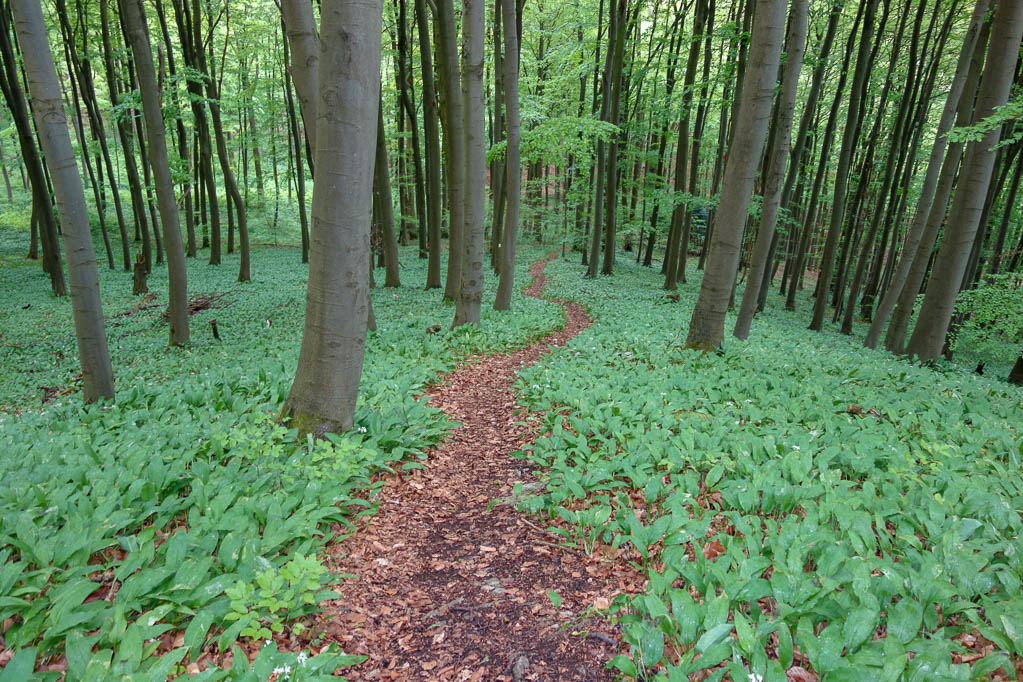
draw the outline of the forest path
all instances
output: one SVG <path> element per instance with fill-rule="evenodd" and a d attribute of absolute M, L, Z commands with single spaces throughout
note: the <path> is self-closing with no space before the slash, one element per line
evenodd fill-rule
<path fill-rule="evenodd" d="M 512 497 L 514 484 L 534 482 L 530 463 L 508 456 L 536 437 L 525 425 L 512 388 L 516 373 L 591 324 L 580 305 L 564 301 L 568 318 L 565 328 L 513 354 L 486 357 L 454 371 L 429 393 L 431 403 L 462 424 L 430 455 L 425 468 L 389 481 L 378 493 L 379 511 L 354 537 L 329 548 L 331 569 L 340 574 L 355 574 L 338 588 L 341 598 L 328 602 L 315 628 L 350 654 L 366 654 L 368 661 L 342 672 L 349 680 L 509 680 L 611 680 L 614 675 L 603 666 L 619 649 L 619 632 L 600 617 L 588 617 L 595 603 L 604 608 L 616 592 L 635 590 L 641 577 L 598 557 L 558 546 L 557 537 L 539 528 L 510 504 L 491 505 L 494 500 Z M 543 268 L 554 256 L 531 267 L 534 280 L 526 294 L 537 298 L 545 283 Z M 552 605 L 548 589 L 564 598 L 559 610 Z"/>

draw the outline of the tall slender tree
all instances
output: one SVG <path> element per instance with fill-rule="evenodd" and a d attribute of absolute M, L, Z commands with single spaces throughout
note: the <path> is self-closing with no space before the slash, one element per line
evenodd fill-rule
<path fill-rule="evenodd" d="M 90 231 L 84 191 L 76 165 L 55 65 L 49 46 L 41 5 L 35 0 L 12 0 L 14 23 L 22 53 L 24 68 L 33 105 L 33 113 L 57 200 L 63 238 L 67 255 L 73 316 L 83 380 L 83 399 L 88 403 L 103 398 L 114 400 L 114 378 L 108 349 L 99 289 L 98 268 Z"/>
<path fill-rule="evenodd" d="M 770 265 L 771 250 L 782 197 L 782 183 L 789 154 L 791 130 L 794 114 L 796 95 L 805 44 L 808 12 L 808 0 L 794 0 L 789 15 L 789 23 L 785 46 L 785 64 L 782 76 L 782 85 L 773 119 L 775 126 L 771 147 L 768 151 L 768 167 L 761 213 L 761 220 L 745 289 L 733 334 L 740 339 L 747 339 L 759 296 L 759 288 L 763 283 L 763 274 Z"/>
<path fill-rule="evenodd" d="M 521 181 L 519 87 L 519 64 L 518 56 L 519 44 L 515 16 L 515 6 L 512 0 L 502 0 L 502 15 L 504 27 L 504 46 L 503 75 L 506 134 L 506 148 L 504 178 L 504 189 L 506 212 L 503 228 L 503 244 L 500 251 L 501 260 L 499 285 L 494 305 L 495 310 L 506 310 L 510 308 L 511 297 L 514 287 L 514 266 L 519 222 Z"/>
<path fill-rule="evenodd" d="M 301 433 L 317 436 L 352 428 L 362 369 L 370 307 L 369 298 L 370 217 L 379 96 L 382 0 L 322 0 L 316 112 L 316 158 L 317 178 L 313 192 L 310 260 L 303 339 L 295 379 L 281 415 Z"/>
<path fill-rule="evenodd" d="M 828 301 L 828 291 L 834 266 L 836 251 L 844 223 L 847 190 L 851 164 L 858 134 L 863 100 L 869 77 L 876 11 L 879 0 L 865 0 L 866 6 L 855 71 L 850 95 L 845 128 L 837 167 L 830 223 L 826 238 L 818 280 L 818 289 L 809 329 L 816 331 L 822 330 Z"/>
<path fill-rule="evenodd" d="M 189 324 L 187 294 L 187 274 L 177 206 L 169 165 L 164 118 L 161 106 L 161 100 L 144 11 L 141 0 L 121 0 L 121 13 L 138 76 L 149 143 L 149 162 L 155 182 L 163 232 L 169 279 L 168 302 L 169 337 L 171 345 L 183 345 L 189 342 Z"/>
<path fill-rule="evenodd" d="M 42 243 L 43 269 L 49 276 L 52 291 L 55 296 L 64 296 L 68 294 L 59 247 L 59 237 L 42 159 L 37 148 L 28 105 L 19 80 L 14 48 L 10 32 L 9 7 L 0 7 L 0 54 L 3 58 L 0 73 L 0 85 L 16 128 L 25 171 L 29 179 L 32 196 L 32 235 Z M 35 238 L 28 254 L 31 259 L 38 257 Z"/>
<path fill-rule="evenodd" d="M 485 4 L 482 0 L 464 0 L 462 15 L 463 38 L 462 57 L 463 142 L 464 158 L 464 220 L 461 237 L 460 279 L 453 326 L 471 324 L 478 325 L 480 321 L 483 281 L 485 186 L 484 182 L 486 165 L 485 111 L 483 97 L 484 68 Z"/>
<path fill-rule="evenodd" d="M 725 317 L 739 263 L 740 249 L 755 177 L 765 142 L 785 30 L 786 0 L 757 0 L 749 58 L 745 72 L 734 137 L 725 167 L 720 204 L 701 288 L 690 322 L 685 347 L 707 350 L 719 347 L 723 341 Z"/>
<path fill-rule="evenodd" d="M 951 209 L 945 234 L 938 252 L 916 325 L 907 347 L 907 353 L 922 360 L 934 360 L 941 354 L 957 296 L 961 286 L 980 221 L 996 156 L 995 147 L 1003 127 L 995 124 L 981 139 L 967 144 L 958 190 Z M 982 122 L 1007 102 L 1019 53 L 1020 42 L 1023 37 L 1023 3 L 1002 1 L 996 7 L 987 59 L 978 92 L 974 121 Z"/>

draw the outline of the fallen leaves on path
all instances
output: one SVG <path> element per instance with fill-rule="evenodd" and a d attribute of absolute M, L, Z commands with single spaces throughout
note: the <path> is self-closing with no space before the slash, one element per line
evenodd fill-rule
<path fill-rule="evenodd" d="M 604 664 L 621 649 L 620 632 L 592 611 L 608 607 L 615 594 L 638 592 L 644 578 L 629 566 L 558 546 L 550 535 L 507 504 L 492 504 L 494 500 L 511 498 L 515 484 L 535 482 L 529 463 L 508 456 L 534 439 L 512 389 L 516 372 L 534 362 L 552 346 L 560 346 L 590 324 L 581 307 L 565 302 L 568 320 L 564 329 L 519 352 L 482 359 L 457 370 L 430 392 L 430 402 L 462 424 L 429 458 L 427 468 L 390 480 L 379 492 L 380 511 L 354 536 L 329 548 L 328 562 L 336 573 L 353 575 L 337 589 L 341 596 L 327 603 L 314 629 L 349 653 L 369 656 L 365 664 L 343 671 L 350 680 L 581 680 L 612 680 Z M 530 269 L 535 279 L 526 294 L 537 297 L 544 284 L 542 261 Z M 561 596 L 556 606 L 549 593 Z"/>

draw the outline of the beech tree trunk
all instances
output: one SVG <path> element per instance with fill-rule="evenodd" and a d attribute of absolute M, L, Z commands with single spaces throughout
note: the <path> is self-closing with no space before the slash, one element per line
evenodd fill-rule
<path fill-rule="evenodd" d="M 768 171 L 765 184 L 760 226 L 755 245 L 746 285 L 733 333 L 738 339 L 746 339 L 758 304 L 760 287 L 764 281 L 764 275 L 770 264 L 771 253 L 782 196 L 782 182 L 790 152 L 790 141 L 797 89 L 805 42 L 808 13 L 808 0 L 793 0 L 785 46 L 786 59 L 782 80 L 782 85 L 774 121 L 776 126 L 772 147 L 768 151 Z M 793 157 L 793 165 L 798 164 L 798 157 Z"/>
<path fill-rule="evenodd" d="M 927 211 L 927 216 L 917 216 L 912 231 L 918 228 L 917 222 L 923 221 L 922 235 L 914 252 L 904 247 L 904 257 L 910 260 L 903 266 L 908 270 L 900 292 L 892 295 L 898 300 L 888 302 L 893 308 L 885 339 L 885 346 L 890 352 L 903 354 L 906 337 L 917 296 L 921 290 L 932 261 L 932 249 L 945 218 L 946 210 L 956 178 L 964 146 L 962 142 L 956 142 L 949 145 L 941 166 L 929 208 L 920 208 Z M 972 117 L 975 97 L 980 81 L 991 26 L 990 22 L 983 22 L 969 61 L 969 65 L 962 93 L 957 104 L 958 108 L 955 125 L 960 126 L 968 125 Z M 884 312 L 879 305 L 877 316 Z M 896 274 L 892 287 L 896 285 L 898 280 Z"/>
<path fill-rule="evenodd" d="M 298 124 L 292 92 L 292 83 L 290 63 L 290 43 L 288 39 L 283 17 L 281 18 L 281 26 L 283 35 L 284 79 L 285 100 L 288 112 L 289 127 L 295 150 L 297 190 L 300 223 L 302 263 L 309 263 L 309 232 L 306 197 L 305 172 L 303 163 L 302 148 L 304 146 Z"/>
<path fill-rule="evenodd" d="M 998 141 L 1002 127 L 996 126 L 979 141 L 970 142 L 967 146 L 960 175 L 959 187 L 954 200 L 942 244 L 938 252 L 916 325 L 907 347 L 907 353 L 924 361 L 936 359 L 941 353 L 955 303 L 978 228 L 995 160 L 994 146 Z M 1019 52 L 1020 41 L 1023 36 L 1023 2 L 1000 2 L 996 8 L 987 60 L 978 93 L 974 121 L 981 122 L 1007 101 Z"/>
<path fill-rule="evenodd" d="M 425 166 L 427 199 L 425 216 L 420 217 L 421 222 L 425 220 L 425 227 L 428 231 L 429 239 L 429 250 L 426 289 L 441 288 L 441 228 L 442 198 L 439 119 L 437 95 L 433 72 L 432 45 L 429 30 L 429 20 L 426 0 L 416 0 L 415 8 L 419 39 L 419 49 L 422 79 L 423 114 L 425 142 Z"/>
<path fill-rule="evenodd" d="M 68 291 L 61 260 L 56 220 L 48 190 L 43 163 L 37 148 L 28 105 L 19 81 L 14 50 L 6 11 L 0 11 L 0 54 L 2 58 L 2 72 L 0 76 L 0 85 L 15 124 L 22 157 L 29 179 L 32 196 L 31 239 L 29 258 L 34 259 L 38 257 L 38 241 L 42 244 L 43 270 L 49 277 L 53 294 L 58 297 L 67 295 Z"/>
<path fill-rule="evenodd" d="M 171 345 L 183 345 L 189 342 L 189 319 L 187 307 L 187 278 L 184 251 L 173 184 L 169 167 L 164 118 L 162 113 L 160 92 L 158 87 L 142 0 L 120 0 L 121 16 L 130 45 L 139 83 L 149 144 L 149 162 L 155 182 L 163 233 L 169 280 L 168 299 L 169 340 Z"/>
<path fill-rule="evenodd" d="M 306 0 L 282 0 L 281 7 L 292 55 L 292 80 L 298 95 L 300 112 L 303 120 L 303 127 L 310 147 L 315 156 L 317 124 L 316 115 L 318 97 L 317 93 L 320 51 L 320 40 L 313 14 L 312 3 Z"/>
<path fill-rule="evenodd" d="M 504 176 L 504 189 L 506 212 L 503 228 L 503 244 L 500 251 L 501 263 L 499 285 L 494 305 L 494 310 L 508 310 L 514 288 L 514 264 L 519 223 L 521 182 L 519 93 L 518 62 L 519 39 L 515 18 L 515 3 L 511 0 L 501 0 L 504 34 L 503 86 L 506 114 L 505 119 L 507 140 Z"/>
<path fill-rule="evenodd" d="M 303 435 L 343 431 L 352 428 L 364 356 L 370 306 L 369 297 L 370 218 L 372 199 L 372 179 L 380 86 L 381 0 L 321 0 L 321 28 L 323 38 L 319 53 L 316 126 L 316 166 L 318 172 L 313 194 L 310 260 L 303 339 L 295 379 L 281 416 Z"/>
<path fill-rule="evenodd" d="M 818 288 L 809 330 L 822 331 L 828 302 L 828 294 L 838 243 L 842 230 L 846 204 L 845 197 L 849 179 L 849 172 L 858 132 L 863 97 L 868 78 L 875 17 L 878 0 L 866 0 L 867 4 L 863 21 L 863 27 L 859 42 L 857 61 L 849 102 L 845 129 L 836 174 L 832 213 L 818 277 Z"/>
<path fill-rule="evenodd" d="M 463 82 L 462 86 L 464 121 L 463 127 L 464 171 L 464 220 L 461 238 L 460 279 L 453 326 L 468 324 L 479 325 L 480 321 L 484 268 L 484 233 L 486 150 L 485 123 L 485 110 L 483 98 L 484 64 L 484 26 L 485 4 L 483 0 L 464 0 L 462 15 L 462 68 Z"/>
<path fill-rule="evenodd" d="M 382 235 L 382 252 L 385 268 L 385 287 L 400 287 L 400 281 L 398 257 L 398 246 L 395 234 L 393 203 L 382 107 L 382 101 L 378 106 L 378 117 L 375 150 L 374 181 L 374 190 L 380 213 L 380 224 Z"/>
<path fill-rule="evenodd" d="M 114 400 L 114 380 L 107 344 L 99 286 L 98 268 L 90 231 L 84 191 L 75 161 L 54 61 L 50 51 L 41 5 L 37 0 L 12 0 L 11 6 L 32 102 L 35 120 L 57 201 L 69 272 L 71 301 L 83 380 L 83 398 L 87 404 L 102 398 Z"/>
<path fill-rule="evenodd" d="M 617 220 L 618 193 L 617 189 L 619 136 L 615 135 L 608 146 L 605 197 L 605 220 L 603 258 L 601 273 L 605 275 L 612 275 L 615 256 Z M 622 82 L 623 75 L 624 47 L 627 30 L 627 0 L 619 0 L 616 12 L 617 16 L 616 20 L 612 68 L 608 84 L 610 91 L 605 91 L 604 96 L 610 98 L 609 121 L 612 125 L 619 125 Z"/>
<path fill-rule="evenodd" d="M 465 221 L 465 203 L 466 181 L 464 121 L 456 26 L 452 0 L 439 0 L 436 4 L 438 11 L 436 19 L 439 65 L 443 92 L 443 106 L 441 110 L 445 123 L 445 166 L 449 217 L 448 262 L 444 298 L 454 300 L 458 298 L 460 286 L 463 229 Z"/>
<path fill-rule="evenodd" d="M 733 140 L 725 167 L 721 199 L 700 292 L 690 323 L 686 343 L 687 348 L 710 350 L 721 346 L 724 334 L 724 321 L 739 263 L 740 249 L 755 177 L 765 142 L 784 34 L 787 3 L 783 0 L 757 0 L 749 61 L 746 69 Z"/>

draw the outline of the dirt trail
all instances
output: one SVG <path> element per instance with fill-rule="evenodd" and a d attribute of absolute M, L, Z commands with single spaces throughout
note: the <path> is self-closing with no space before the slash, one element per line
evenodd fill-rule
<path fill-rule="evenodd" d="M 633 591 L 638 576 L 601 558 L 558 546 L 557 539 L 506 503 L 488 508 L 495 499 L 511 497 L 514 484 L 534 482 L 529 463 L 507 456 L 533 439 L 512 389 L 516 373 L 556 346 L 560 346 L 591 324 L 581 306 L 568 302 L 566 328 L 511 355 L 490 356 L 455 371 L 429 393 L 431 403 L 462 424 L 430 457 L 427 468 L 388 482 L 379 492 L 380 511 L 353 537 L 330 548 L 332 569 L 338 573 L 355 574 L 338 588 L 343 597 L 328 603 L 316 628 L 349 653 L 370 656 L 361 666 L 343 671 L 349 680 L 611 680 L 614 675 L 603 666 L 619 650 L 620 632 L 599 618 L 588 618 L 594 604 L 602 606 L 619 591 Z M 526 294 L 537 298 L 545 282 L 542 261 L 529 270 L 535 279 Z M 548 589 L 564 598 L 559 610 L 553 606 Z"/>

